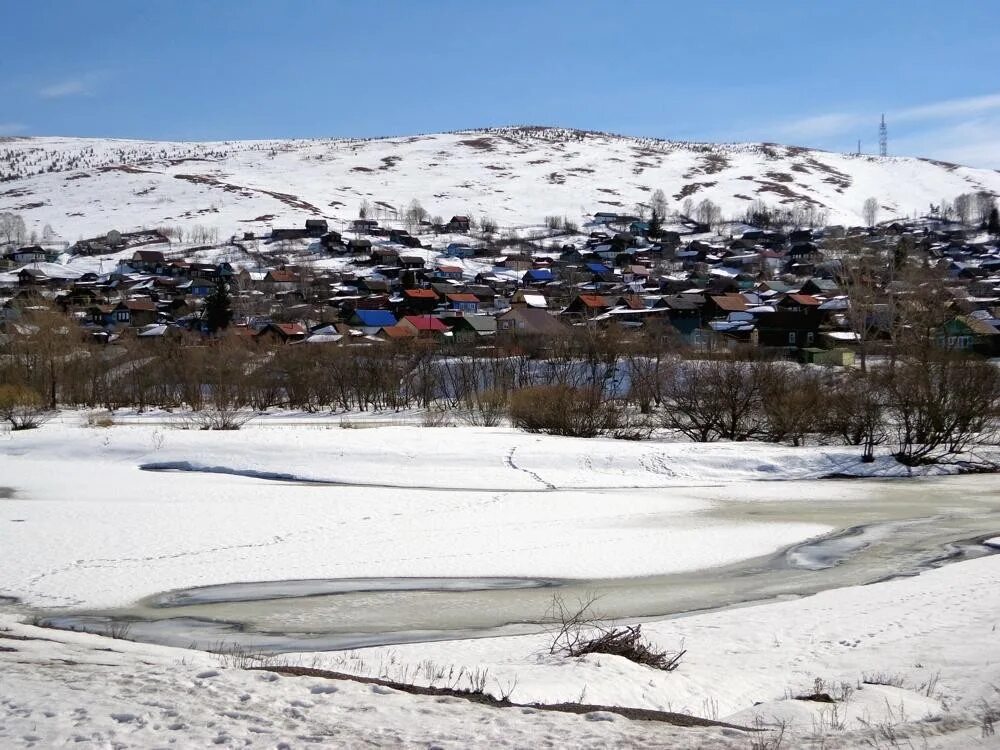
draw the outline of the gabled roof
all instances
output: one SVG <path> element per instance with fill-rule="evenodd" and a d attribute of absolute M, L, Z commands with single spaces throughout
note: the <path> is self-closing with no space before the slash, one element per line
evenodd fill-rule
<path fill-rule="evenodd" d="M 552 281 L 554 277 L 552 271 L 547 269 L 535 269 L 526 271 L 524 276 L 531 279 L 533 281 Z"/>
<path fill-rule="evenodd" d="M 622 304 L 629 309 L 634 310 L 643 310 L 647 307 L 641 296 L 634 294 L 628 294 L 621 297 Z"/>
<path fill-rule="evenodd" d="M 446 295 L 447 300 L 451 302 L 464 303 L 479 303 L 479 299 L 476 295 L 469 293 L 455 293 Z"/>
<path fill-rule="evenodd" d="M 396 324 L 398 325 L 383 327 L 382 332 L 387 338 L 394 339 L 412 338 L 417 335 L 416 331 L 410 327 Z"/>
<path fill-rule="evenodd" d="M 146 300 L 128 300 L 122 303 L 122 305 L 131 311 L 141 311 L 154 312 L 156 311 L 156 307 L 153 301 L 148 299 Z"/>
<path fill-rule="evenodd" d="M 305 336 L 307 332 L 305 327 L 300 323 L 297 322 L 293 323 L 272 323 L 260 331 L 258 335 L 262 334 L 269 330 L 275 330 L 287 337 Z"/>
<path fill-rule="evenodd" d="M 383 327 L 396 325 L 397 321 L 394 315 L 390 312 L 386 310 L 374 309 L 356 309 L 354 315 L 364 327 Z"/>
<path fill-rule="evenodd" d="M 479 335 L 489 335 L 495 333 L 497 329 L 497 324 L 496 319 L 493 315 L 475 314 L 466 314 L 464 315 L 446 316 L 442 319 L 456 331 L 471 329 Z"/>
<path fill-rule="evenodd" d="M 598 295 L 580 294 L 577 298 L 582 302 L 584 306 L 594 309 L 600 309 L 607 308 L 611 306 L 610 302 L 605 297 Z"/>
<path fill-rule="evenodd" d="M 803 294 L 789 294 L 785 299 L 790 299 L 799 304 L 805 306 L 815 306 L 817 307 L 821 305 L 821 300 L 817 299 L 815 296 Z"/>
<path fill-rule="evenodd" d="M 498 320 L 513 318 L 521 322 L 521 329 L 529 333 L 540 334 L 558 335 L 567 333 L 568 329 L 546 310 L 528 307 L 517 307 L 509 310 L 497 316 Z"/>
<path fill-rule="evenodd" d="M 712 295 L 710 298 L 720 309 L 729 312 L 745 311 L 746 307 L 746 300 L 740 295 L 736 294 L 728 295 Z"/>
<path fill-rule="evenodd" d="M 438 294 L 432 289 L 407 289 L 403 290 L 403 296 L 412 299 L 431 299 L 435 300 L 438 298 Z"/>
<path fill-rule="evenodd" d="M 445 332 L 449 330 L 447 326 L 439 319 L 435 317 L 426 315 L 410 315 L 403 318 L 409 325 L 420 331 Z"/>
<path fill-rule="evenodd" d="M 697 310 L 700 306 L 695 300 L 690 297 L 686 297 L 677 295 L 663 297 L 658 303 L 675 310 Z"/>

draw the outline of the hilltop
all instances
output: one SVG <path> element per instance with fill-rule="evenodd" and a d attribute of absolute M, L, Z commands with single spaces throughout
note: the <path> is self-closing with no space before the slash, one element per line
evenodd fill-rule
<path fill-rule="evenodd" d="M 661 189 L 672 210 L 707 199 L 720 206 L 723 216 L 739 216 L 757 199 L 775 207 L 803 209 L 831 223 L 860 224 L 864 200 L 875 196 L 881 204 L 880 219 L 926 212 L 930 203 L 972 192 L 1000 193 L 1000 173 L 926 159 L 843 154 L 782 145 L 687 143 L 560 128 L 510 127 L 364 140 L 352 139 L 167 142 L 52 137 L 10 138 L 0 141 L 0 210 L 22 214 L 30 230 L 40 231 L 47 224 L 65 239 L 154 226 L 217 227 L 222 235 L 294 223 L 312 215 L 342 222 L 356 216 L 361 202 L 368 201 L 376 215 L 391 217 L 417 198 L 432 216 L 488 216 L 501 225 L 536 224 L 549 214 L 575 219 L 599 211 L 629 211 Z"/>

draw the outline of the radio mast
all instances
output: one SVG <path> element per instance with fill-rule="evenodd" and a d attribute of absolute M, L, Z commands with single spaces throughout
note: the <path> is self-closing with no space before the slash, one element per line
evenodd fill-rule
<path fill-rule="evenodd" d="M 879 130 L 879 140 L 880 156 L 884 157 L 887 156 L 887 144 L 888 140 L 886 123 L 884 114 L 882 114 L 880 127 Z"/>

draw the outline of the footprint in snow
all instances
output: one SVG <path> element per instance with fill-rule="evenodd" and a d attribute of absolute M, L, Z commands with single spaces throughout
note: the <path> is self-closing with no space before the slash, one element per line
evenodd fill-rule
<path fill-rule="evenodd" d="M 324 694 L 332 694 L 338 692 L 339 689 L 333 685 L 316 685 L 311 688 L 310 692 L 315 695 Z"/>

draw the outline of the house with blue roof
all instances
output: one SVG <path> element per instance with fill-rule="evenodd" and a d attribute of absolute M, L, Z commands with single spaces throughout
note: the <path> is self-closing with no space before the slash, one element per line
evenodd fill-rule
<path fill-rule="evenodd" d="M 534 269 L 526 271 L 522 279 L 522 283 L 526 285 L 535 285 L 551 283 L 554 279 L 552 271 L 548 269 Z"/>
<path fill-rule="evenodd" d="M 381 328 L 396 326 L 397 320 L 393 314 L 387 310 L 375 309 L 356 309 L 348 322 L 349 325 L 356 328 L 360 328 L 365 335 L 372 335 L 378 332 Z"/>

